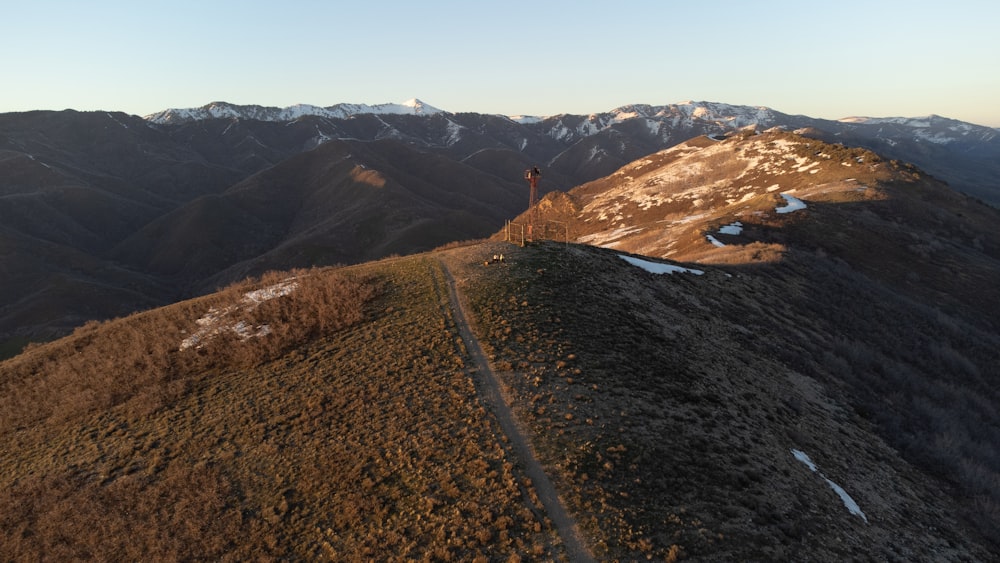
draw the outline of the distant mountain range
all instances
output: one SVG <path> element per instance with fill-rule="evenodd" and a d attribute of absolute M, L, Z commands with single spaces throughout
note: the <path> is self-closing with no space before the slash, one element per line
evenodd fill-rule
<path fill-rule="evenodd" d="M 625 106 L 603 114 L 520 117 L 442 111 L 416 99 L 403 104 L 267 107 L 213 103 L 198 109 L 169 110 L 145 117 L 105 112 L 46 111 L 0 114 L 0 248 L 5 252 L 0 284 L 6 298 L 0 310 L 0 342 L 22 343 L 27 339 L 59 334 L 92 318 L 104 318 L 198 294 L 252 273 L 311 264 L 355 263 L 391 254 L 409 254 L 457 240 L 489 236 L 527 207 L 523 169 L 538 165 L 544 170 L 540 192 L 565 191 L 612 174 L 628 164 L 696 137 L 723 138 L 744 128 L 796 130 L 823 141 L 870 149 L 884 158 L 910 162 L 959 191 L 1000 206 L 1000 141 L 997 130 L 943 118 L 823 120 L 784 114 L 768 108 L 705 102 Z"/>
<path fill-rule="evenodd" d="M 722 103 L 686 101 L 667 105 L 628 105 L 606 112 L 588 115 L 522 116 L 502 116 L 564 143 L 575 143 L 592 136 L 604 134 L 642 137 L 644 142 L 662 149 L 698 134 L 723 133 L 747 126 L 764 128 L 781 127 L 789 129 L 814 128 L 825 133 L 827 141 L 868 148 L 888 157 L 910 162 L 947 181 L 953 187 L 1000 206 L 1000 130 L 933 115 L 922 117 L 848 117 L 836 121 L 787 114 L 765 107 L 740 106 Z M 455 116 L 416 99 L 399 104 L 339 104 L 327 107 L 297 105 L 284 108 L 234 105 L 218 101 L 199 108 L 166 110 L 144 117 L 153 124 L 177 124 L 218 118 L 286 122 L 308 117 L 343 119 L 364 115 Z M 626 164 L 614 158 L 622 151 L 593 148 L 592 160 L 613 162 L 612 166 Z M 444 144 L 457 143 L 463 132 L 462 121 L 454 120 Z"/>
<path fill-rule="evenodd" d="M 248 119 L 266 121 L 291 121 L 308 116 L 312 116 L 341 119 L 360 114 L 395 114 L 430 115 L 442 112 L 414 98 L 401 104 L 387 103 L 374 105 L 360 104 L 338 104 L 327 107 L 322 107 L 305 104 L 300 104 L 284 108 L 266 107 L 255 105 L 236 105 L 223 102 L 214 102 L 198 108 L 178 109 L 168 109 L 145 117 L 148 121 L 162 125 L 178 124 L 184 122 L 211 119 Z"/>

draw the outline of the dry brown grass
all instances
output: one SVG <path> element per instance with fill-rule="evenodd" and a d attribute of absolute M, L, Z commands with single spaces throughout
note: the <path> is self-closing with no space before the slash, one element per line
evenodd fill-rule
<path fill-rule="evenodd" d="M 533 498 L 532 489 L 508 456 L 492 419 L 480 404 L 464 367 L 464 353 L 448 309 L 443 275 L 436 261 L 413 257 L 342 270 L 295 272 L 298 290 L 247 312 L 249 322 L 271 326 L 270 335 L 242 341 L 233 333 L 222 333 L 199 349 L 178 350 L 181 340 L 207 310 L 240 303 L 246 291 L 283 282 L 288 273 L 240 284 L 213 297 L 82 329 L 69 339 L 38 348 L 3 367 L 6 406 L 19 405 L 4 421 L 0 459 L 0 551 L 7 559 L 24 561 L 93 558 L 101 560 L 280 559 L 327 560 L 490 560 L 559 558 L 556 537 Z M 121 346 L 162 352 L 170 361 L 149 353 L 116 353 Z"/>
<path fill-rule="evenodd" d="M 209 466 L 193 467 L 175 464 L 158 476 L 138 472 L 106 482 L 70 471 L 28 477 L 0 493 L 0 526 L 4 533 L 0 547 L 8 561 L 128 560 L 185 560 L 195 558 L 221 559 L 237 552 L 247 557 L 264 546 L 258 544 L 266 533 L 258 523 L 244 524 L 239 513 L 225 508 L 233 492 L 230 484 L 217 468 Z"/>

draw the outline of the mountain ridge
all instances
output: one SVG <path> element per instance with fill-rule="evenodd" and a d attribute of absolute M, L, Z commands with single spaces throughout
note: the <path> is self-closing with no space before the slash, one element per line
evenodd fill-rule
<path fill-rule="evenodd" d="M 360 114 L 397 114 L 432 115 L 443 111 L 414 98 L 401 103 L 385 103 L 372 105 L 364 104 L 342 103 L 324 107 L 307 104 L 297 104 L 283 108 L 255 105 L 241 105 L 220 101 L 213 102 L 197 108 L 171 108 L 147 115 L 142 118 L 154 124 L 164 125 L 209 119 L 251 119 L 269 121 L 292 121 L 307 116 L 334 118 L 346 118 Z"/>
<path fill-rule="evenodd" d="M 689 100 L 665 105 L 629 104 L 605 112 L 586 114 L 557 114 L 549 116 L 497 116 L 536 130 L 559 142 L 575 143 L 598 134 L 615 134 L 620 127 L 645 129 L 649 141 L 661 148 L 699 134 L 723 134 L 751 126 L 765 129 L 778 126 L 791 130 L 811 128 L 827 132 L 829 141 L 864 146 L 890 157 L 912 162 L 934 174 L 951 178 L 953 186 L 1000 206 L 1000 136 L 997 129 L 952 119 L 933 114 L 920 117 L 849 117 L 833 120 L 786 114 L 765 106 L 746 106 L 717 102 Z M 227 105 L 232 113 L 226 116 L 230 119 L 263 119 L 282 122 L 309 116 L 342 119 L 365 115 L 384 115 L 455 116 L 455 114 L 425 105 L 415 98 L 403 104 L 384 104 L 376 106 L 361 104 L 339 104 L 326 109 L 315 106 L 300 106 L 315 109 L 315 113 L 295 111 L 298 106 L 282 109 Z M 198 120 L 186 114 L 176 118 L 177 124 Z M 457 123 L 452 130 L 453 143 L 462 130 Z M 144 119 L 156 123 L 160 112 Z M 684 130 L 687 136 L 678 139 L 673 133 Z M 202 111 L 200 120 L 212 116 Z M 166 110 L 186 112 L 195 110 Z"/>
<path fill-rule="evenodd" d="M 347 267 L 276 273 L 200 298 L 88 327 L 0 364 L 0 434 L 9 439 L 0 461 L 0 548 L 29 560 L 42 553 L 65 558 L 214 558 L 339 559 L 408 557 L 564 559 L 565 546 L 477 383 L 481 376 L 447 296 L 453 278 L 477 339 L 531 445 L 594 558 L 621 560 L 987 560 L 995 553 L 999 489 L 990 486 L 997 441 L 977 439 L 995 428 L 997 391 L 983 376 L 998 359 L 997 335 L 962 323 L 961 317 L 907 300 L 835 258 L 792 247 L 781 263 L 704 266 L 700 273 L 656 274 L 654 266 L 688 266 L 585 245 L 541 242 L 522 247 L 499 242 L 478 243 Z M 192 334 L 202 335 L 198 346 L 183 347 Z"/>
<path fill-rule="evenodd" d="M 396 114 L 433 115 L 437 113 L 454 113 L 432 106 L 416 97 L 401 103 L 384 103 L 372 105 L 363 103 L 338 103 L 331 106 L 319 106 L 311 104 L 296 104 L 284 107 L 234 104 L 218 100 L 196 108 L 170 108 L 142 116 L 145 120 L 158 124 L 175 124 L 183 121 L 222 118 L 257 119 L 273 121 L 291 121 L 306 116 L 343 118 L 361 114 Z M 614 115 L 618 121 L 636 117 L 651 118 L 679 112 L 689 117 L 714 116 L 744 124 L 762 124 L 776 114 L 787 115 L 767 106 L 751 106 L 709 101 L 684 100 L 680 102 L 658 105 L 643 103 L 626 104 L 606 111 L 583 114 L 559 113 L 549 115 L 491 114 L 529 123 L 570 115 L 591 116 Z M 883 117 L 854 115 L 841 118 L 822 120 L 846 123 L 877 124 L 882 123 L 908 124 L 915 127 L 927 127 L 930 122 L 942 120 L 990 130 L 1000 129 L 962 121 L 935 114 L 924 116 L 889 116 Z M 809 117 L 799 113 L 798 117 Z"/>

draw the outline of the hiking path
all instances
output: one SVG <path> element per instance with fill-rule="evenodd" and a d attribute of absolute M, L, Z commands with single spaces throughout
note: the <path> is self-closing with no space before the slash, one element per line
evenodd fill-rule
<path fill-rule="evenodd" d="M 510 405 L 509 399 L 502 390 L 501 382 L 492 368 L 478 340 L 472 332 L 464 304 L 459 294 L 454 277 L 445 261 L 440 260 L 447 285 L 450 304 L 459 333 L 466 346 L 472 365 L 470 371 L 477 390 L 487 407 L 491 410 L 511 444 L 514 453 L 522 465 L 525 473 L 532 483 L 543 507 L 561 539 L 570 561 L 577 562 L 595 561 L 582 539 L 577 525 L 564 506 L 553 484 L 535 454 L 529 439 L 518 424 Z"/>

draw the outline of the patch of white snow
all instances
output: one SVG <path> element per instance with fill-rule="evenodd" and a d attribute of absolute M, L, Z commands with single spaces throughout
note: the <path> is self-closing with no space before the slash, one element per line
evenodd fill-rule
<path fill-rule="evenodd" d="M 719 234 L 738 235 L 742 234 L 743 228 L 742 222 L 737 221 L 737 222 L 724 226 L 719 229 Z"/>
<path fill-rule="evenodd" d="M 796 459 L 801 462 L 808 466 L 812 472 L 817 472 L 817 466 L 805 452 L 798 450 L 793 449 L 791 452 Z"/>
<path fill-rule="evenodd" d="M 192 335 L 182 341 L 179 350 L 184 350 L 194 347 L 200 347 L 203 342 L 227 330 L 234 332 L 243 340 L 265 336 L 272 331 L 268 325 L 251 326 L 242 319 L 231 324 L 223 323 L 226 318 L 241 311 L 251 311 L 265 301 L 290 294 L 298 287 L 298 283 L 290 279 L 277 284 L 245 293 L 240 305 L 229 306 L 221 310 L 212 308 L 203 316 L 195 321 L 200 328 Z"/>
<path fill-rule="evenodd" d="M 257 290 L 248 292 L 244 294 L 243 303 L 258 305 L 263 302 L 290 294 L 298 287 L 298 283 L 290 280 L 287 280 L 280 283 Z"/>
<path fill-rule="evenodd" d="M 447 127 L 449 135 L 447 142 L 447 146 L 452 146 L 461 140 L 461 132 L 463 128 L 462 126 L 450 120 L 447 120 Z"/>
<path fill-rule="evenodd" d="M 802 201 L 792 196 L 787 192 L 779 194 L 786 200 L 787 204 L 781 207 L 777 207 L 775 211 L 780 214 L 789 213 L 807 208 L 807 205 Z"/>
<path fill-rule="evenodd" d="M 535 116 L 517 115 L 512 116 L 508 116 L 511 120 L 521 124 L 535 124 L 540 122 L 544 120 L 544 117 Z"/>
<path fill-rule="evenodd" d="M 806 465 L 812 472 L 816 473 L 825 480 L 825 481 L 840 498 L 844 505 L 850 513 L 858 516 L 868 523 L 868 519 L 854 499 L 840 486 L 832 481 L 819 471 L 817 466 L 806 453 L 800 450 L 794 449 L 790 451 L 796 459 Z"/>
<path fill-rule="evenodd" d="M 619 257 L 633 265 L 641 268 L 651 273 L 657 274 L 690 273 L 696 275 L 703 275 L 704 271 L 695 269 L 691 269 L 669 264 L 648 261 L 625 255 L 619 255 Z"/>

